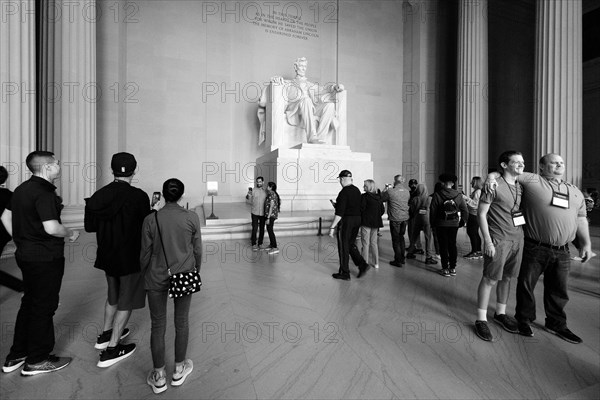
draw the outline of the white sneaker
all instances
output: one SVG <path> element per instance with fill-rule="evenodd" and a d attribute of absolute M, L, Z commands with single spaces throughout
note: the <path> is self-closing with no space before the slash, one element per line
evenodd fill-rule
<path fill-rule="evenodd" d="M 377 268 L 378 270 L 379 266 L 378 264 L 374 264 L 373 266 L 376 270 Z"/>
<path fill-rule="evenodd" d="M 161 393 L 167 390 L 168 386 L 167 387 L 166 375 L 164 371 L 157 371 L 153 369 L 149 373 L 147 380 L 147 384 L 151 386 L 154 393 L 157 394 Z"/>
<path fill-rule="evenodd" d="M 277 248 L 272 248 L 268 251 L 268 255 L 269 253 L 270 255 L 279 253 L 279 249 Z"/>
<path fill-rule="evenodd" d="M 193 361 L 190 359 L 185 359 L 182 366 L 177 366 L 172 378 L 171 385 L 175 386 L 179 386 L 183 384 L 188 375 L 193 371 Z"/>

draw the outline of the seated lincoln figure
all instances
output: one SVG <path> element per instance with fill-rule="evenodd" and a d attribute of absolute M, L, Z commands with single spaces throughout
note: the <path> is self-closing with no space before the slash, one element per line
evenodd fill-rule
<path fill-rule="evenodd" d="M 270 79 L 273 84 L 284 86 L 284 97 L 287 104 L 285 110 L 286 119 L 288 124 L 301 128 L 306 132 L 306 142 L 319 144 L 326 143 L 326 137 L 330 130 L 337 131 L 339 123 L 336 113 L 336 93 L 345 90 L 342 84 L 329 84 L 322 86 L 311 82 L 306 78 L 307 59 L 303 57 L 297 59 L 294 65 L 296 76 L 291 80 L 285 80 L 280 75 Z M 267 99 L 263 95 L 258 105 L 264 108 Z M 261 123 L 265 120 L 259 116 Z"/>

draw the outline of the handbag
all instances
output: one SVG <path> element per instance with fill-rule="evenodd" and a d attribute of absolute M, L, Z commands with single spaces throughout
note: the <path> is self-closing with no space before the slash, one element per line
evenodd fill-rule
<path fill-rule="evenodd" d="M 161 232 L 157 216 L 157 212 L 155 212 L 155 217 L 161 245 L 167 266 L 167 269 L 169 277 L 169 282 L 168 297 L 175 298 L 186 296 L 201 290 L 202 283 L 199 271 L 196 267 L 192 271 L 173 274 L 171 273 L 167 259 Z"/>

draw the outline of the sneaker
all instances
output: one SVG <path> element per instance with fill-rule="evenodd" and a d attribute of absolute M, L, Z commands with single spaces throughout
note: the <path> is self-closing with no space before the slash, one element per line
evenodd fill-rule
<path fill-rule="evenodd" d="M 415 253 L 407 253 L 406 256 L 407 259 L 415 259 L 416 257 Z"/>
<path fill-rule="evenodd" d="M 447 269 L 444 268 L 440 270 L 439 274 L 445 277 L 450 277 L 450 271 Z"/>
<path fill-rule="evenodd" d="M 415 254 L 422 255 L 424 254 L 424 250 L 422 249 L 416 249 L 413 253 Z"/>
<path fill-rule="evenodd" d="M 472 252 L 470 252 L 465 255 L 463 257 L 468 259 L 473 256 L 474 253 Z"/>
<path fill-rule="evenodd" d="M 475 260 L 479 259 L 479 256 L 474 252 L 472 253 L 467 254 L 469 255 L 464 256 L 466 259 L 471 260 Z"/>
<path fill-rule="evenodd" d="M 379 265 L 378 264 L 374 264 L 373 266 L 375 269 L 379 269 Z"/>
<path fill-rule="evenodd" d="M 13 359 L 11 360 L 7 359 L 4 364 L 1 370 L 5 373 L 9 373 L 14 371 L 18 369 L 25 363 L 26 357 L 22 357 L 20 358 Z"/>
<path fill-rule="evenodd" d="M 450 268 L 449 270 L 449 274 L 452 276 L 456 276 L 457 275 L 456 270 L 455 268 Z"/>
<path fill-rule="evenodd" d="M 270 254 L 270 255 L 279 253 L 279 249 L 277 248 L 270 248 L 272 249 L 268 250 L 268 254 Z"/>
<path fill-rule="evenodd" d="M 551 333 L 570 343 L 577 344 L 582 343 L 582 339 L 569 330 L 567 327 L 565 327 L 561 329 L 554 329 L 548 328 L 546 325 L 546 330 Z"/>
<path fill-rule="evenodd" d="M 133 342 L 129 344 L 119 344 L 113 348 L 108 347 L 107 349 L 101 352 L 99 361 L 96 365 L 101 368 L 105 368 L 110 366 L 132 355 L 136 348 L 136 346 Z"/>
<path fill-rule="evenodd" d="M 440 254 L 435 254 L 433 257 L 438 260 L 441 260 L 441 258 Z"/>
<path fill-rule="evenodd" d="M 514 333 L 519 333 L 519 331 L 518 322 L 514 318 L 509 316 L 505 314 L 494 314 L 494 321 L 501 325 L 507 332 Z"/>
<path fill-rule="evenodd" d="M 436 265 L 437 263 L 437 262 L 434 258 L 430 257 L 428 258 L 426 258 L 425 263 L 426 264 L 432 265 Z"/>
<path fill-rule="evenodd" d="M 164 371 L 157 371 L 153 369 L 149 373 L 147 380 L 147 384 L 151 386 L 154 393 L 157 394 L 161 393 L 167 390 L 168 386 L 167 387 L 166 375 Z"/>
<path fill-rule="evenodd" d="M 193 371 L 193 361 L 190 359 L 185 359 L 183 365 L 177 367 L 174 373 L 172 378 L 171 385 L 175 386 L 179 386 L 183 384 L 188 375 Z"/>
<path fill-rule="evenodd" d="M 390 265 L 400 268 L 404 267 L 403 266 L 403 263 L 395 261 L 389 261 Z"/>
<path fill-rule="evenodd" d="M 476 335 L 480 338 L 485 341 L 493 341 L 493 337 L 487 323 L 487 321 L 477 320 L 475 322 L 475 329 Z"/>
<path fill-rule="evenodd" d="M 24 367 L 21 371 L 21 375 L 26 376 L 31 376 L 46 373 L 57 371 L 69 365 L 72 360 L 72 357 L 57 357 L 53 355 L 49 355 L 47 359 L 35 364 L 26 363 Z"/>
<path fill-rule="evenodd" d="M 99 350 L 103 350 L 107 348 L 112 334 L 112 329 L 105 331 L 97 337 L 97 341 L 94 347 Z M 130 330 L 126 327 L 122 332 L 120 339 L 121 340 L 125 338 L 130 334 Z"/>
<path fill-rule="evenodd" d="M 259 249 L 260 248 L 256 245 L 252 245 L 252 251 L 258 251 Z"/>
<path fill-rule="evenodd" d="M 529 323 L 519 321 L 518 324 L 518 328 L 519 334 L 525 336 L 529 337 L 533 337 L 534 333 Z"/>
<path fill-rule="evenodd" d="M 481 251 L 478 251 L 477 253 L 476 251 L 477 259 L 483 259 L 484 257 L 483 253 Z"/>

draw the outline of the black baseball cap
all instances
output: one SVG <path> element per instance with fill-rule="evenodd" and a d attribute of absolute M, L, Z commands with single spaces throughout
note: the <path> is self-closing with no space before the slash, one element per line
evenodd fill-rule
<path fill-rule="evenodd" d="M 348 170 L 342 170 L 339 175 L 338 178 L 347 177 L 352 177 L 352 173 Z"/>

